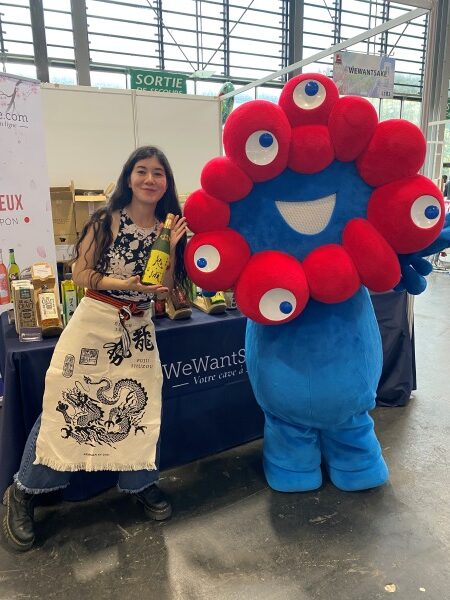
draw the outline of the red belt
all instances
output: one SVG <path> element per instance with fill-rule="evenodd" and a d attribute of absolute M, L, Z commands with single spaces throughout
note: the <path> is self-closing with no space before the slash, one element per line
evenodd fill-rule
<path fill-rule="evenodd" d="M 131 315 L 136 316 L 143 316 L 146 310 L 138 303 L 130 301 L 124 301 L 112 297 L 99 291 L 87 289 L 85 295 L 87 297 L 112 305 L 118 309 L 121 320 L 128 320 Z"/>

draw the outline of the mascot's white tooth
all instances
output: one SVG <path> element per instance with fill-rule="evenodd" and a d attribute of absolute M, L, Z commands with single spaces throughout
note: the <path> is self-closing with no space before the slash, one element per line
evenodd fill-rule
<path fill-rule="evenodd" d="M 336 201 L 336 193 L 316 200 L 298 202 L 276 201 L 275 203 L 280 214 L 290 227 L 299 233 L 309 235 L 313 235 L 321 232 L 326 228 L 331 219 Z"/>

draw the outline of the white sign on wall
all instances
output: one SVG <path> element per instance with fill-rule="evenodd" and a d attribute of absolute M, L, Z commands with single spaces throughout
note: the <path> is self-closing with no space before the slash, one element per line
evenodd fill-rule
<path fill-rule="evenodd" d="M 0 74 L 0 248 L 2 261 L 0 265 L 0 312 L 11 307 L 9 293 L 8 276 L 17 277 L 17 272 L 29 267 L 32 263 L 44 261 L 52 264 L 56 274 L 56 262 L 44 135 L 40 90 L 39 81 L 25 79 L 6 74 Z M 10 260 L 14 254 L 14 263 Z"/>
<path fill-rule="evenodd" d="M 385 56 L 373 55 L 369 55 L 347 52 L 338 52 L 334 55 L 333 74 L 333 79 L 337 86 L 341 95 L 355 95 L 378 98 L 392 98 L 394 87 L 395 59 Z"/>

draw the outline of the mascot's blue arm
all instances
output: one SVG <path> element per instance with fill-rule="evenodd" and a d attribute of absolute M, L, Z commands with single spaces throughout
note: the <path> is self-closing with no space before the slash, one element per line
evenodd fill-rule
<path fill-rule="evenodd" d="M 438 238 L 430 245 L 421 251 L 416 253 L 399 255 L 399 259 L 401 267 L 402 277 L 399 284 L 394 289 L 398 291 L 406 290 L 409 294 L 417 295 L 421 293 L 426 289 L 427 283 L 425 278 L 432 270 L 432 266 L 430 262 L 423 257 L 432 255 L 450 247 L 450 213 L 448 213 L 445 219 L 443 228 Z"/>

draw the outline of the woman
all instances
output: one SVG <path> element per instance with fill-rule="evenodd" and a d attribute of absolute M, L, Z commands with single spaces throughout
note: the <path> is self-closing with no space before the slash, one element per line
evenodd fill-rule
<path fill-rule="evenodd" d="M 149 306 L 153 294 L 164 294 L 175 285 L 184 285 L 186 280 L 183 257 L 186 240 L 186 225 L 179 206 L 172 170 L 164 154 L 155 147 L 141 147 L 131 154 L 123 168 L 107 207 L 96 212 L 84 228 L 76 246 L 73 279 L 77 285 L 88 288 L 86 294 L 59 340 L 46 376 L 43 411 L 28 437 L 19 471 L 5 494 L 4 501 L 7 507 L 4 523 L 4 530 L 8 543 L 17 550 L 26 551 L 34 544 L 33 502 L 36 495 L 67 487 L 72 471 L 118 471 L 118 489 L 131 494 L 141 503 L 150 519 L 162 520 L 171 516 L 171 505 L 156 484 L 159 477 L 158 456 L 161 404 L 162 373 Z M 146 286 L 139 282 L 148 254 L 168 213 L 176 214 L 170 238 L 170 262 L 162 285 Z"/>

